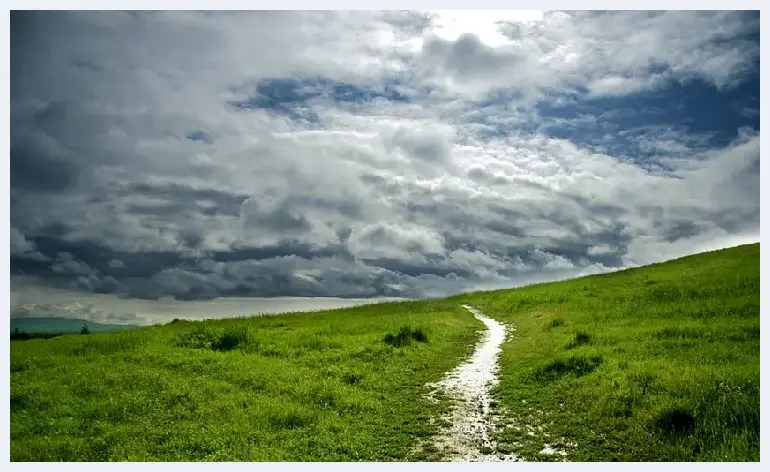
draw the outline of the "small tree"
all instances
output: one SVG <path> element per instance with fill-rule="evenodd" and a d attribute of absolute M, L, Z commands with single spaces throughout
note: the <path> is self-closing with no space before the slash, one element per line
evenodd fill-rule
<path fill-rule="evenodd" d="M 84 322 L 84 324 L 80 331 L 80 334 L 84 334 L 85 335 L 90 334 L 90 331 L 86 324 Z"/>

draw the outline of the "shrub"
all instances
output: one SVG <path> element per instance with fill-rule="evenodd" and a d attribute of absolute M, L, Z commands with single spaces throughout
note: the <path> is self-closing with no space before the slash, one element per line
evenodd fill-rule
<path fill-rule="evenodd" d="M 383 340 L 383 342 L 394 347 L 403 347 L 410 344 L 412 340 L 419 342 L 427 343 L 428 339 L 427 335 L 422 328 L 412 328 L 408 326 L 402 326 L 396 334 L 390 333 L 386 334 Z"/>
<path fill-rule="evenodd" d="M 602 356 L 573 356 L 566 359 L 557 359 L 540 368 L 536 369 L 533 376 L 536 380 L 545 381 L 552 381 L 568 375 L 573 375 L 576 377 L 581 377 L 590 373 L 597 369 L 603 360 Z"/>
<path fill-rule="evenodd" d="M 203 324 L 199 324 L 193 328 L 180 334 L 175 338 L 174 343 L 176 346 L 197 349 L 210 349 L 216 351 L 229 351 L 244 346 L 250 342 L 251 338 L 248 329 L 244 326 L 233 326 L 220 330 L 210 328 Z"/>
<path fill-rule="evenodd" d="M 565 321 L 563 319 L 559 318 L 555 318 L 551 320 L 551 321 L 546 327 L 547 330 L 565 325 Z"/>
<path fill-rule="evenodd" d="M 589 343 L 591 339 L 591 335 L 589 333 L 582 331 L 578 331 L 575 335 L 574 339 L 567 345 L 567 349 L 575 348 Z"/>
<path fill-rule="evenodd" d="M 673 407 L 662 411 L 655 420 L 655 426 L 665 434 L 672 435 L 688 436 L 692 433 L 695 423 L 695 419 L 691 409 L 680 407 Z"/>
<path fill-rule="evenodd" d="M 355 372 L 345 372 L 347 373 L 343 374 L 342 379 L 346 384 L 351 385 L 358 384 L 361 380 L 363 376 L 359 373 Z"/>
<path fill-rule="evenodd" d="M 418 342 L 422 342 L 424 343 L 428 342 L 427 334 L 420 328 L 419 328 L 412 330 L 412 339 L 413 339 Z"/>
<path fill-rule="evenodd" d="M 197 324 L 193 328 L 178 335 L 174 340 L 174 344 L 180 347 L 199 349 L 209 348 L 214 340 L 215 338 L 215 334 L 203 324 Z"/>
<path fill-rule="evenodd" d="M 242 326 L 231 326 L 220 333 L 211 345 L 212 350 L 219 351 L 229 351 L 248 343 L 250 339 L 249 333 L 246 327 Z"/>

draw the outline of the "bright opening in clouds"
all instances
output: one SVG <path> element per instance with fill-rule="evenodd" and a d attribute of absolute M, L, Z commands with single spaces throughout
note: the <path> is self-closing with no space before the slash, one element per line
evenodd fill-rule
<path fill-rule="evenodd" d="M 112 294 L 127 298 L 196 300 L 223 297 L 411 297 L 438 296 L 480 287 L 499 287 L 618 269 L 759 239 L 759 13 L 742 12 L 269 12 L 96 12 L 12 13 L 11 22 L 11 270 L 15 286 Z"/>

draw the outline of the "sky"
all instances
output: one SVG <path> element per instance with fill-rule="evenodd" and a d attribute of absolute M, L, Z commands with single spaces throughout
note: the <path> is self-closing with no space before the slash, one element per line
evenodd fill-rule
<path fill-rule="evenodd" d="M 199 301 L 227 297 L 435 297 L 475 289 L 504 287 L 616 270 L 759 240 L 759 14 L 750 12 L 426 12 L 408 11 L 308 12 L 15 12 L 11 14 L 10 290 L 19 292 L 105 294 L 123 299 Z"/>

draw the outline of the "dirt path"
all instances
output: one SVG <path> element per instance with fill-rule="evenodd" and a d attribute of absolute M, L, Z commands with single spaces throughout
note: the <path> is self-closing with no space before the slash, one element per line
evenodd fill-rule
<path fill-rule="evenodd" d="M 498 454 L 495 450 L 495 445 L 490 436 L 494 429 L 491 407 L 491 390 L 497 383 L 498 359 L 502 344 L 506 336 L 506 326 L 468 305 L 464 305 L 474 316 L 485 324 L 487 330 L 483 338 L 470 358 L 448 374 L 433 387 L 452 397 L 455 402 L 450 413 L 445 419 L 448 423 L 447 427 L 443 428 L 434 442 L 435 447 L 443 450 L 446 458 L 451 461 L 478 462 L 519 461 L 518 456 Z"/>

